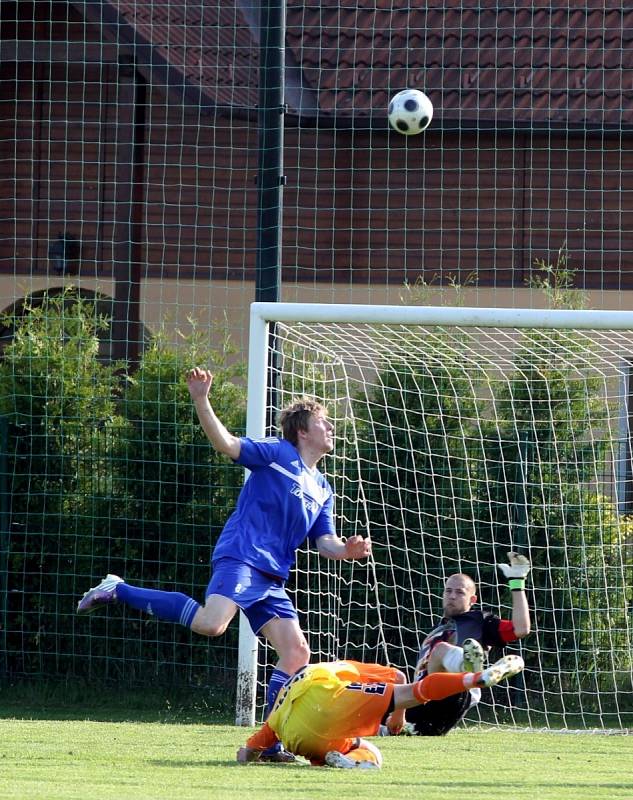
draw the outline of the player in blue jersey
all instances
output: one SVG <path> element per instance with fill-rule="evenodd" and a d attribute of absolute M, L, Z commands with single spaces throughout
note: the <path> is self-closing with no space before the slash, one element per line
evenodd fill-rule
<path fill-rule="evenodd" d="M 299 625 L 297 613 L 283 586 L 295 561 L 296 550 L 308 539 L 314 542 L 320 554 L 331 559 L 363 559 L 371 553 L 370 541 L 358 535 L 343 540 L 336 534 L 333 517 L 333 491 L 317 467 L 319 460 L 333 449 L 333 427 L 327 418 L 325 409 L 314 400 L 302 398 L 283 410 L 279 419 L 283 437 L 257 440 L 232 435 L 217 417 L 208 399 L 214 375 L 208 370 L 197 368 L 187 374 L 188 388 L 201 425 L 214 448 L 251 471 L 241 491 L 234 511 L 229 518 L 215 546 L 212 557 L 213 572 L 206 593 L 204 606 L 185 594 L 131 586 L 115 575 L 109 575 L 79 600 L 78 613 L 88 613 L 105 604 L 122 603 L 165 620 L 182 624 L 199 634 L 211 637 L 222 635 L 238 610 L 242 609 L 255 633 L 264 636 L 276 651 L 279 661 L 270 678 L 267 701 L 270 709 L 280 688 L 289 676 L 308 663 L 310 655 L 308 643 Z"/>

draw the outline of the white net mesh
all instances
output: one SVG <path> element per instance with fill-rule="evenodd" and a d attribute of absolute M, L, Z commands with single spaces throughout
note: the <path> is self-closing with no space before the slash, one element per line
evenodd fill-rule
<path fill-rule="evenodd" d="M 335 488 L 337 524 L 341 535 L 371 535 L 374 555 L 370 562 L 337 563 L 318 558 L 314 550 L 302 552 L 290 583 L 315 660 L 342 657 L 391 663 L 412 674 L 421 640 L 440 617 L 443 580 L 453 572 L 464 571 L 477 581 L 481 606 L 509 618 L 512 599 L 497 565 L 511 548 L 526 553 L 534 564 L 527 592 L 533 612 L 533 631 L 518 648 L 528 664 L 524 675 L 486 695 L 471 719 L 544 727 L 625 727 L 633 723 L 631 598 L 633 586 L 633 529 L 629 437 L 629 385 L 633 332 L 333 324 L 277 323 L 274 362 L 278 373 L 277 411 L 297 394 L 312 394 L 326 403 L 336 427 L 336 451 L 321 466 Z"/>

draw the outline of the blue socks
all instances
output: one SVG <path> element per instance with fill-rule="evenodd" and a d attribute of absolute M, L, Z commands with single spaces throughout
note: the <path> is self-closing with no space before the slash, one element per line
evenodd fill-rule
<path fill-rule="evenodd" d="M 116 585 L 116 597 L 118 601 L 163 620 L 181 624 L 189 628 L 200 605 L 187 595 L 177 592 L 168 592 L 160 590 L 145 589 L 132 586 L 125 583 L 121 583 Z"/>
<path fill-rule="evenodd" d="M 278 694 L 282 686 L 290 676 L 286 673 L 278 669 L 274 669 L 270 678 L 267 691 L 267 708 L 266 717 L 270 714 Z M 263 752 L 266 757 L 282 751 L 282 743 L 278 742 Z"/>
<path fill-rule="evenodd" d="M 274 669 L 270 678 L 267 691 L 267 716 L 271 711 L 275 701 L 280 690 L 283 685 L 290 676 L 286 673 L 278 669 Z"/>

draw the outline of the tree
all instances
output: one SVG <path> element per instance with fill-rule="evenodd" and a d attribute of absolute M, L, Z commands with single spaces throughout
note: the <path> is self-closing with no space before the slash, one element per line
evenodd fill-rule
<path fill-rule="evenodd" d="M 3 321 L 14 328 L 14 338 L 6 345 L 0 367 L 0 411 L 8 426 L 7 471 L 10 525 L 9 575 L 12 623 L 7 642 L 11 668 L 28 672 L 64 671 L 71 648 L 64 645 L 78 575 L 87 572 L 93 555 L 87 543 L 112 513 L 112 445 L 126 423 L 117 411 L 116 393 L 118 364 L 103 364 L 99 359 L 98 333 L 107 327 L 107 319 L 97 314 L 94 302 L 83 300 L 71 286 L 58 296 L 45 296 L 40 306 L 26 306 L 21 316 Z"/>

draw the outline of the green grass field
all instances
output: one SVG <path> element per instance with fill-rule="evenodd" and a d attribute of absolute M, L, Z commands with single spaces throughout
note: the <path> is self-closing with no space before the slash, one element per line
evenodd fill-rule
<path fill-rule="evenodd" d="M 405 737 L 377 740 L 386 761 L 381 772 L 359 772 L 297 765 L 235 764 L 234 753 L 249 731 L 230 726 L 180 722 L 97 721 L 93 719 L 55 719 L 49 711 L 49 719 L 26 719 L 26 713 L 0 717 L 0 797 L 18 800 L 112 800 L 168 798 L 178 800 L 302 800 L 414 800 L 463 800 L 631 800 L 633 796 L 633 736 L 610 736 L 586 734 L 527 733 L 512 731 L 457 730 L 444 739 Z"/>

